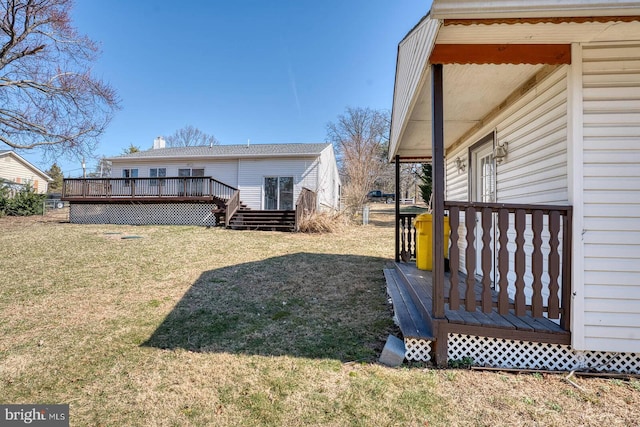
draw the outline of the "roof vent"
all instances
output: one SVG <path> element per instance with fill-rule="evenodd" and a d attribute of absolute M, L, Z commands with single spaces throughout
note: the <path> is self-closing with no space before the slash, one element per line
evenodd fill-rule
<path fill-rule="evenodd" d="M 158 137 L 154 139 L 153 149 L 164 149 L 166 145 L 165 140 L 162 136 L 158 136 Z"/>

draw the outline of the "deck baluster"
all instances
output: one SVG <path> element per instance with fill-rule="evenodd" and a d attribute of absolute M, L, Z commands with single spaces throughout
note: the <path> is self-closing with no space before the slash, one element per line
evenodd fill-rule
<path fill-rule="evenodd" d="M 466 227 L 466 236 L 467 246 L 465 254 L 465 260 L 467 272 L 465 299 L 465 307 L 467 311 L 475 311 L 476 306 L 475 287 L 476 257 L 475 237 L 476 221 L 476 211 L 474 207 L 469 207 L 466 211 L 465 219 Z"/>
<path fill-rule="evenodd" d="M 492 256 L 493 252 L 491 246 L 492 208 L 484 207 L 481 212 L 482 224 L 482 249 L 481 253 L 482 257 L 482 293 L 481 297 L 482 309 L 484 313 L 490 313 L 492 310 L 492 293 L 491 284 Z"/>
<path fill-rule="evenodd" d="M 516 241 L 515 262 L 515 272 L 516 276 L 515 285 L 515 296 L 514 300 L 515 304 L 515 314 L 518 316 L 524 316 L 526 312 L 526 300 L 524 290 L 525 284 L 524 277 L 526 265 L 525 252 L 524 246 L 525 242 L 525 237 L 524 235 L 526 223 L 526 212 L 522 209 L 517 209 L 515 215 Z"/>
<path fill-rule="evenodd" d="M 498 211 L 499 248 L 498 253 L 499 292 L 498 299 L 498 312 L 503 315 L 507 314 L 509 310 L 508 279 L 509 263 L 508 239 L 509 217 L 509 211 L 503 208 Z"/>
<path fill-rule="evenodd" d="M 559 246 L 560 219 L 560 214 L 556 211 L 552 211 L 549 216 L 549 226 L 550 238 L 549 242 L 550 246 L 549 261 L 548 260 L 549 268 L 549 287 L 548 310 L 548 317 L 551 319 L 558 319 L 560 311 L 559 309 L 560 305 L 558 293 L 559 291 L 559 285 L 558 281 L 560 272 L 560 260 L 558 248 Z"/>
<path fill-rule="evenodd" d="M 413 218 L 411 217 L 407 217 L 407 250 L 409 254 L 409 258 L 411 255 L 415 254 L 415 251 L 410 250 L 413 248 L 411 232 L 413 231 Z"/>
<path fill-rule="evenodd" d="M 534 210 L 532 214 L 532 225 L 533 237 L 532 241 L 533 245 L 532 260 L 532 272 L 533 278 L 532 289 L 533 293 L 531 303 L 531 308 L 533 317 L 542 317 L 543 315 L 542 279 L 543 267 L 543 261 L 541 248 L 542 244 L 543 214 L 541 210 Z"/>
<path fill-rule="evenodd" d="M 459 248 L 458 244 L 459 236 L 458 230 L 459 224 L 459 207 L 452 207 L 449 210 L 450 230 L 451 228 L 449 258 L 450 274 L 449 305 L 450 310 L 458 310 L 460 305 L 459 286 L 459 277 L 458 275 L 460 259 Z"/>

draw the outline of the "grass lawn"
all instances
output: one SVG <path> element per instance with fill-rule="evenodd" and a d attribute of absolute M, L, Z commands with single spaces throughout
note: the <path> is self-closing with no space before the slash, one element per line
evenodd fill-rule
<path fill-rule="evenodd" d="M 72 225 L 54 217 L 0 218 L 0 403 L 70 403 L 72 426 L 264 426 L 316 426 L 559 425 L 626 426 L 640 423 L 640 380 L 574 379 L 580 389 L 563 380 L 563 375 L 517 374 L 463 370 L 438 370 L 415 364 L 392 369 L 375 363 L 388 333 L 397 334 L 386 298 L 382 267 L 393 258 L 392 216 L 377 206 L 368 226 L 353 226 L 339 234 L 312 235 L 164 226 Z"/>

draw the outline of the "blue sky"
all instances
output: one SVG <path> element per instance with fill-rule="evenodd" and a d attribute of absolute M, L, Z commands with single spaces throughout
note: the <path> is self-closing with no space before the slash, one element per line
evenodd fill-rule
<path fill-rule="evenodd" d="M 213 1 L 199 0 L 187 2 L 140 0 L 114 0 L 106 1 L 78 0 L 72 13 L 74 24 L 78 30 L 101 44 L 102 55 L 93 72 L 110 83 L 118 92 L 122 105 L 103 137 L 96 155 L 116 156 L 131 144 L 148 149 L 157 135 L 166 136 L 187 125 L 192 125 L 215 136 L 223 144 L 309 142 L 326 141 L 326 126 L 349 106 L 391 110 L 392 101 L 397 44 L 430 8 L 430 0 L 259 0 Z M 82 173 L 79 160 L 58 159 L 65 176 L 78 176 Z M 43 163 L 37 154 L 21 152 L 29 160 L 46 171 L 51 163 Z M 88 161 L 88 169 L 94 168 L 95 161 Z"/>

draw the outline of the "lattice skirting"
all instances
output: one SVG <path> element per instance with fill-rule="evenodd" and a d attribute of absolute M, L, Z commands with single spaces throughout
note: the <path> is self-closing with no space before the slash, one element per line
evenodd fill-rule
<path fill-rule="evenodd" d="M 519 341 L 457 334 L 449 334 L 448 349 L 448 360 L 461 360 L 465 358 L 472 358 L 474 366 L 482 366 L 502 368 L 531 369 L 569 371 L 586 371 L 609 372 L 632 374 L 640 374 L 640 354 L 590 351 L 577 351 L 565 345 Z M 405 359 L 413 361 L 430 361 L 431 341 L 409 338 L 405 338 Z"/>
<path fill-rule="evenodd" d="M 71 223 L 84 224 L 110 224 L 133 225 L 184 225 L 215 226 L 216 222 L 211 210 L 216 208 L 215 204 L 197 203 L 141 204 L 75 204 L 71 203 L 69 217 Z"/>
<path fill-rule="evenodd" d="M 408 338 L 404 338 L 405 348 L 405 359 L 413 361 L 429 362 L 431 359 L 431 352 L 432 346 L 430 341 L 422 339 Z"/>
<path fill-rule="evenodd" d="M 530 342 L 474 336 L 455 334 L 449 334 L 448 349 L 448 356 L 449 360 L 461 359 L 465 357 L 471 357 L 475 366 L 484 366 L 508 368 L 554 370 L 569 371 L 591 371 L 640 374 L 640 354 L 628 353 L 618 353 L 587 351 L 577 351 L 566 345 Z"/>

